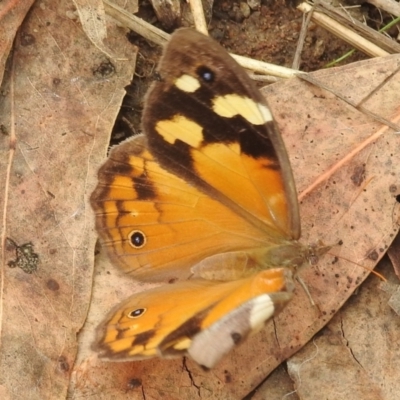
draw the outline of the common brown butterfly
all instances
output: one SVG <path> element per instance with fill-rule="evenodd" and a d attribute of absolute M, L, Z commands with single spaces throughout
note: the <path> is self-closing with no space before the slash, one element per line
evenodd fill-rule
<path fill-rule="evenodd" d="M 166 47 L 159 68 L 160 80 L 155 82 L 147 95 L 142 123 L 144 133 L 133 137 L 114 148 L 99 172 L 99 182 L 91 197 L 91 203 L 96 215 L 96 225 L 102 244 L 113 262 L 137 279 L 148 281 L 168 281 L 172 283 L 134 295 L 115 307 L 98 328 L 95 348 L 103 358 L 118 361 L 134 360 L 157 356 L 166 357 L 189 354 L 199 364 L 211 368 L 227 352 L 251 333 L 258 330 L 290 300 L 293 290 L 292 271 L 306 259 L 307 249 L 297 242 L 300 235 L 300 221 L 294 180 L 285 147 L 268 106 L 243 69 L 213 40 L 193 30 L 181 29 L 174 33 Z"/>

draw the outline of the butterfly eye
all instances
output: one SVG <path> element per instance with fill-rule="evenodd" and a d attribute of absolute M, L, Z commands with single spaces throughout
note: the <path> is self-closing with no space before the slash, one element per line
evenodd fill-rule
<path fill-rule="evenodd" d="M 146 243 L 146 238 L 145 234 L 141 231 L 137 230 L 135 230 L 131 232 L 130 233 L 128 237 L 129 237 L 129 241 L 132 247 L 139 249 L 143 247 Z"/>
<path fill-rule="evenodd" d="M 128 313 L 128 317 L 133 319 L 142 316 L 146 311 L 146 309 L 144 308 L 139 308 L 134 310 L 133 310 Z"/>
<path fill-rule="evenodd" d="M 198 75 L 204 82 L 211 83 L 214 81 L 215 75 L 213 71 L 206 67 L 202 66 L 197 69 L 197 73 Z"/>

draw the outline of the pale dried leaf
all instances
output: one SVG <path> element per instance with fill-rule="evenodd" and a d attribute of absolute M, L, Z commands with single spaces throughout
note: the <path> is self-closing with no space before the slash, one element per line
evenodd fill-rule
<path fill-rule="evenodd" d="M 10 80 L 6 81 L 2 92 L 8 94 L 0 104 L 0 118 L 10 134 L 0 135 L 1 163 L 1 203 L 6 223 L 6 235 L 24 249 L 30 241 L 39 257 L 37 269 L 30 274 L 18 267 L 11 269 L 7 264 L 16 259 L 16 247 L 8 244 L 5 250 L 5 262 L 2 266 L 4 289 L 0 296 L 3 302 L 0 361 L 0 370 L 3 398 L 44 399 L 60 399 L 65 397 L 77 350 L 76 335 L 83 325 L 91 296 L 94 245 L 96 238 L 93 227 L 93 217 L 87 198 L 93 188 L 97 168 L 105 156 L 108 138 L 124 94 L 124 89 L 133 75 L 135 49 L 127 44 L 121 29 L 109 26 L 111 34 L 107 45 L 126 60 L 122 62 L 110 61 L 89 42 L 80 25 L 66 16 L 71 4 L 64 2 L 42 1 L 35 4 L 21 28 L 21 35 L 29 35 L 32 39 L 26 46 L 17 38 L 13 55 L 14 69 L 14 97 L 10 89 Z M 15 130 L 16 148 L 9 179 L 6 173 L 9 163 L 11 130 Z M 14 106 L 15 125 L 10 124 L 11 102 Z M 9 190 L 7 206 L 4 210 L 5 187 Z"/>
<path fill-rule="evenodd" d="M 335 316 L 328 326 L 298 353 L 289 360 L 288 369 L 295 383 L 299 397 L 309 400 L 320 399 L 323 392 L 325 399 L 345 400 L 352 399 L 388 400 L 395 399 L 400 389 L 398 378 L 398 371 L 400 367 L 400 337 L 398 333 L 400 329 L 400 319 L 387 305 L 390 294 L 379 289 L 379 279 L 375 276 L 371 275 L 359 292 L 352 296 L 346 304 Z M 379 272 L 383 273 L 390 281 L 397 280 L 386 257 L 380 264 Z"/>
<path fill-rule="evenodd" d="M 78 12 L 80 21 L 85 32 L 93 44 L 102 52 L 106 55 L 112 58 L 118 58 L 118 55 L 105 44 L 104 41 L 107 37 L 107 31 L 106 16 L 102 0 L 73 0 Z M 137 12 L 137 1 L 130 1 L 128 4 L 130 13 Z"/>
<path fill-rule="evenodd" d="M 273 399 L 292 400 L 300 400 L 297 394 L 293 388 L 293 382 L 291 378 L 288 373 L 287 369 L 282 364 L 273 371 L 268 377 L 255 391 L 251 396 L 251 400 L 269 400 Z"/>
<path fill-rule="evenodd" d="M 2 83 L 5 66 L 10 51 L 17 31 L 34 1 L 35 0 L 30 0 L 28 1 L 4 1 L 0 2 L 0 78 L 0 84 Z"/>

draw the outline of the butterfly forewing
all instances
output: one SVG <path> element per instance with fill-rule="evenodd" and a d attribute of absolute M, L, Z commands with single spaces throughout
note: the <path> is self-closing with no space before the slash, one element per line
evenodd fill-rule
<path fill-rule="evenodd" d="M 298 209 L 292 174 L 284 146 L 265 101 L 242 69 L 217 43 L 195 31 L 182 30 L 175 33 L 167 47 L 159 68 L 162 81 L 155 83 L 148 96 L 143 118 L 143 125 L 149 139 L 149 145 L 160 164 L 226 205 L 258 228 L 265 235 L 287 239 L 297 239 L 300 232 Z"/>
<path fill-rule="evenodd" d="M 211 258 L 215 255 L 241 251 L 256 252 L 262 268 L 269 267 L 270 258 L 278 259 L 274 266 L 284 265 L 285 257 L 269 256 L 270 250 L 280 246 L 290 246 L 299 235 L 299 220 L 296 194 L 290 167 L 284 147 L 264 100 L 245 73 L 221 47 L 208 38 L 192 30 L 182 30 L 175 33 L 167 47 L 160 67 L 161 81 L 156 83 L 147 98 L 143 121 L 146 138 L 132 138 L 111 151 L 110 160 L 99 170 L 99 184 L 91 198 L 92 205 L 95 210 L 97 229 L 110 256 L 125 270 L 145 280 L 171 280 L 188 277 L 192 266 L 205 259 Z M 288 252 L 298 252 L 296 247 Z"/>
<path fill-rule="evenodd" d="M 185 180 L 169 172 L 158 163 L 147 149 L 145 136 L 139 135 L 112 150 L 108 162 L 99 170 L 99 183 L 91 199 L 96 215 L 96 225 L 104 247 L 110 256 L 121 268 L 144 280 L 171 280 L 188 277 L 193 266 L 205 258 L 234 250 L 251 251 L 274 244 L 272 238 L 265 240 L 256 227 L 224 204 L 205 194 L 194 186 L 189 185 Z M 275 238 L 275 245 L 279 243 L 279 238 Z"/>

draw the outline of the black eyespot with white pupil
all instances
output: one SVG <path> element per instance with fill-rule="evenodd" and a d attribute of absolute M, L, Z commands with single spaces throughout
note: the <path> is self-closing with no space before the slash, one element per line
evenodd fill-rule
<path fill-rule="evenodd" d="M 144 308 L 139 308 L 134 310 L 133 310 L 128 313 L 128 317 L 133 319 L 142 316 L 146 311 L 146 309 Z"/>
<path fill-rule="evenodd" d="M 145 234 L 141 231 L 137 230 L 133 230 L 129 235 L 129 242 L 133 248 L 139 249 L 143 247 L 146 243 L 146 238 Z"/>
<path fill-rule="evenodd" d="M 206 67 L 202 66 L 201 66 L 196 71 L 198 75 L 204 82 L 209 83 L 213 83 L 215 78 L 215 75 L 213 71 Z"/>

